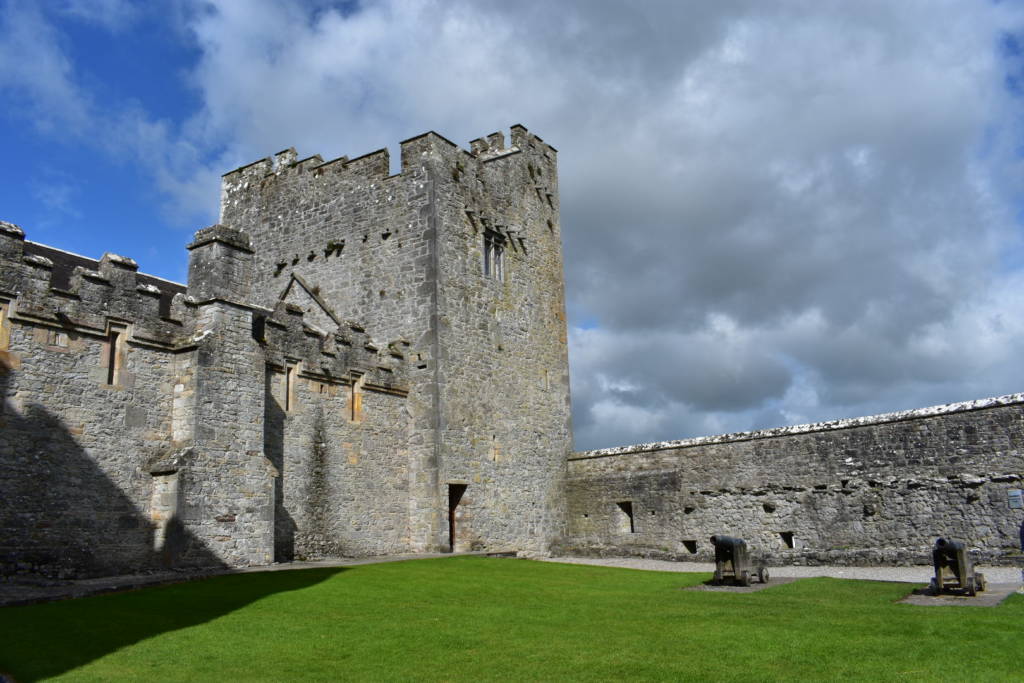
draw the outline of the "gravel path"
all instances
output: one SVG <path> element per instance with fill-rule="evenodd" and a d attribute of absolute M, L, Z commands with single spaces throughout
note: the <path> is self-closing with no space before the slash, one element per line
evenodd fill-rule
<path fill-rule="evenodd" d="M 933 575 L 933 569 L 928 566 L 888 567 L 801 566 L 769 567 L 771 577 L 776 578 L 792 577 L 797 578 L 824 576 L 839 578 L 901 582 L 927 584 Z M 544 558 L 544 561 L 594 565 L 668 572 L 714 572 L 714 563 L 678 562 L 637 558 L 605 558 L 559 557 L 555 558 Z M 979 565 L 977 569 L 982 572 L 989 583 L 1021 583 L 1022 569 L 1014 567 L 990 567 Z"/>

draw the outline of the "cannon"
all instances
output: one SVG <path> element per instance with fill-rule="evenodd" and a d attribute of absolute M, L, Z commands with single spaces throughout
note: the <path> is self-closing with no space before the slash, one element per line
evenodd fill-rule
<path fill-rule="evenodd" d="M 749 586 L 755 573 L 760 583 L 767 583 L 769 579 L 768 569 L 762 565 L 754 569 L 751 563 L 746 542 L 742 539 L 723 535 L 712 535 L 710 540 L 715 550 L 715 570 L 712 584 L 721 585 L 730 579 L 735 583 L 742 586 Z"/>
<path fill-rule="evenodd" d="M 934 594 L 938 594 L 946 590 L 960 590 L 970 596 L 975 596 L 977 592 L 986 590 L 986 582 L 983 574 L 974 571 L 973 564 L 964 543 L 957 541 L 939 537 L 936 542 L 932 554 L 935 574 L 930 583 L 930 591 Z"/>

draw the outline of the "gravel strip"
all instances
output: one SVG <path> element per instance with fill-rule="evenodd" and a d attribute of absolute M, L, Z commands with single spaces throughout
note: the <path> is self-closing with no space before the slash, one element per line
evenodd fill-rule
<path fill-rule="evenodd" d="M 891 567 L 802 566 L 771 566 L 769 571 L 772 577 L 802 578 L 824 576 L 838 578 L 900 582 L 927 584 L 933 575 L 933 569 L 929 566 Z M 613 558 L 559 557 L 555 558 L 539 558 L 545 561 L 593 565 L 668 572 L 714 572 L 714 563 L 678 562 L 638 558 Z M 994 567 L 978 566 L 977 570 L 983 573 L 988 582 L 1021 584 L 1022 569 L 1014 567 Z"/>

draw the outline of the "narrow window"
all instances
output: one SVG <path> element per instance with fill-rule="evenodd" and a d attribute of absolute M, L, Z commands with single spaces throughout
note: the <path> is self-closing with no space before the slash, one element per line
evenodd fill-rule
<path fill-rule="evenodd" d="M 794 536 L 793 532 L 789 531 L 783 531 L 779 533 L 781 538 L 786 548 L 790 549 L 794 549 Z"/>
<path fill-rule="evenodd" d="M 486 232 L 484 236 L 483 267 L 483 274 L 488 277 L 491 275 L 492 265 L 491 267 L 492 253 L 492 242 L 489 236 Z"/>
<path fill-rule="evenodd" d="M 484 258 L 483 263 L 483 272 L 485 276 L 494 278 L 499 280 L 503 279 L 503 263 L 504 237 L 495 231 L 488 230 L 483 234 L 484 247 L 483 254 Z"/>
<path fill-rule="evenodd" d="M 107 373 L 106 384 L 113 386 L 120 383 L 124 358 L 124 340 L 126 332 L 125 328 L 118 326 L 109 326 L 106 353 L 106 367 Z"/>
<path fill-rule="evenodd" d="M 362 387 L 364 379 L 363 377 L 354 380 L 350 386 L 349 399 L 349 419 L 353 422 L 358 422 L 362 420 Z"/>
<path fill-rule="evenodd" d="M 9 345 L 9 322 L 8 318 L 9 314 L 9 302 L 5 300 L 0 300 L 0 350 L 6 350 Z"/>
<path fill-rule="evenodd" d="M 59 330 L 48 330 L 48 344 L 51 346 L 67 348 L 69 339 L 67 333 Z"/>
<path fill-rule="evenodd" d="M 634 519 L 632 501 L 617 502 L 617 518 L 618 528 L 621 533 L 635 533 Z"/>
<path fill-rule="evenodd" d="M 286 412 L 290 412 L 294 406 L 295 377 L 296 367 L 295 365 L 288 364 L 285 371 L 284 404 Z"/>
<path fill-rule="evenodd" d="M 682 543 L 686 550 L 691 554 L 697 554 L 697 540 L 683 540 Z"/>
<path fill-rule="evenodd" d="M 449 552 L 455 552 L 456 542 L 456 526 L 457 516 L 456 511 L 466 490 L 469 485 L 463 484 L 448 484 L 448 506 L 449 544 Z"/>

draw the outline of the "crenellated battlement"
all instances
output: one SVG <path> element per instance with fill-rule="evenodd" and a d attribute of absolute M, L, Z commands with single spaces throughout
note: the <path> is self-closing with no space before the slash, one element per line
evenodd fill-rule
<path fill-rule="evenodd" d="M 194 312 L 184 301 L 185 286 L 138 272 L 138 265 L 133 259 L 107 252 L 99 261 L 24 239 L 24 231 L 11 223 L 0 223 L 0 295 L 11 302 L 11 319 L 71 333 L 93 336 L 105 336 L 111 320 L 132 325 L 132 341 L 170 347 L 179 346 L 192 324 Z"/>
<path fill-rule="evenodd" d="M 306 322 L 305 311 L 299 306 L 281 300 L 273 309 L 259 309 L 254 319 L 254 337 L 263 345 L 268 364 L 280 368 L 300 364 L 302 375 L 325 382 L 350 385 L 362 379 L 365 388 L 405 395 L 408 385 L 406 356 L 402 351 L 408 348 L 408 341 L 393 342 L 383 349 L 376 347 L 364 328 L 355 322 L 341 321 L 334 330 L 322 331 Z"/>
<path fill-rule="evenodd" d="M 496 234 L 512 258 L 524 257 L 531 243 L 550 250 L 558 234 L 557 151 L 523 126 L 516 125 L 506 132 L 497 132 L 475 139 L 465 148 L 432 131 L 400 141 L 401 171 L 391 175 L 391 155 L 385 148 L 354 157 L 344 156 L 324 162 L 319 154 L 301 159 L 292 147 L 223 175 L 220 222 L 247 230 L 255 246 L 256 304 L 270 307 L 291 274 L 303 276 L 334 305 L 355 306 L 350 312 L 372 324 L 376 315 L 370 294 L 382 290 L 386 298 L 399 294 L 408 298 L 415 275 L 386 275 L 375 290 L 343 295 L 352 272 L 359 272 L 368 286 L 381 273 L 391 273 L 392 262 L 403 273 L 432 272 L 424 258 L 436 236 L 431 230 L 464 232 L 475 246 L 481 230 Z M 400 316 L 388 320 L 387 325 L 399 323 Z"/>
<path fill-rule="evenodd" d="M 231 255 L 253 255 L 249 235 L 228 226 L 217 225 L 199 230 L 189 248 L 193 253 L 189 287 L 139 272 L 135 259 L 107 252 L 98 260 L 25 240 L 25 232 L 13 223 L 0 222 L 0 299 L 9 303 L 9 320 L 74 335 L 105 339 L 112 323 L 129 328 L 129 342 L 175 351 L 196 347 L 197 310 L 205 301 L 218 300 L 253 309 L 254 337 L 263 346 L 268 364 L 301 363 L 305 375 L 348 385 L 362 378 L 365 387 L 402 395 L 407 392 L 406 362 L 402 351 L 410 344 L 397 341 L 379 350 L 361 324 L 340 320 L 331 330 L 307 320 L 303 308 L 282 300 L 272 309 L 253 307 L 249 300 L 250 275 Z"/>
<path fill-rule="evenodd" d="M 386 147 L 352 158 L 345 156 L 325 161 L 318 153 L 299 160 L 295 148 L 289 148 L 278 153 L 252 162 L 222 175 L 222 187 L 225 194 L 258 188 L 266 179 L 292 173 L 312 173 L 316 178 L 329 173 L 370 179 L 383 180 L 393 177 L 390 173 L 390 153 Z M 554 159 L 557 150 L 519 124 L 510 128 L 510 144 L 506 146 L 504 132 L 496 132 L 471 141 L 468 151 L 433 130 L 401 141 L 401 170 L 397 175 L 406 175 L 418 168 L 424 156 L 433 152 L 439 152 L 469 159 L 484 161 L 523 152 Z"/>

